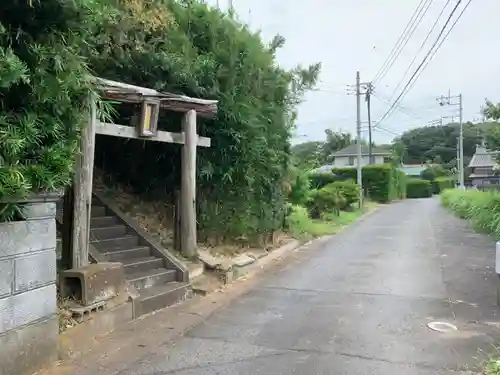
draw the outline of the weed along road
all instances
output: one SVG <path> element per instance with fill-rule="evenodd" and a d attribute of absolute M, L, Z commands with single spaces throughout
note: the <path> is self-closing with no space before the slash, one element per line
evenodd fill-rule
<path fill-rule="evenodd" d="M 494 344 L 500 342 L 498 311 L 496 304 L 493 242 L 487 237 L 473 232 L 466 223 L 452 216 L 441 207 L 437 199 L 408 200 L 382 207 L 317 248 L 298 252 L 285 266 L 264 278 L 249 292 L 222 309 L 175 341 L 160 346 L 122 371 L 121 375 L 208 374 L 283 374 L 392 375 L 463 374 L 480 373 L 480 366 L 494 350 Z"/>

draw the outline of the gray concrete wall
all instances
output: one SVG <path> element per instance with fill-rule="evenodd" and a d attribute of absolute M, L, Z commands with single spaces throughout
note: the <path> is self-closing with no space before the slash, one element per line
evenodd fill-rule
<path fill-rule="evenodd" d="M 56 242 L 55 203 L 35 203 L 25 206 L 26 221 L 0 223 L 0 348 L 0 375 L 7 374 L 12 375 L 32 373 L 42 366 L 55 360 L 57 355 L 58 330 L 57 313 L 56 273 Z"/>

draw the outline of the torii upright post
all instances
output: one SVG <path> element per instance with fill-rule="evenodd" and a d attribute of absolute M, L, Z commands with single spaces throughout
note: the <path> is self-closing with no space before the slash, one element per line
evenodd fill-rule
<path fill-rule="evenodd" d="M 89 105 L 90 111 L 88 124 L 82 130 L 80 149 L 80 154 L 77 159 L 75 173 L 74 196 L 73 237 L 71 242 L 72 268 L 77 269 L 88 265 L 89 249 L 90 219 L 91 213 L 92 191 L 93 168 L 94 162 L 95 135 L 97 119 L 95 98 L 92 95 L 89 99 Z"/>
<path fill-rule="evenodd" d="M 196 155 L 197 143 L 196 114 L 196 110 L 189 110 L 184 116 L 182 125 L 184 136 L 184 143 L 182 152 L 181 201 L 181 231 L 180 236 L 181 250 L 184 256 L 191 259 L 197 255 L 196 200 Z"/>

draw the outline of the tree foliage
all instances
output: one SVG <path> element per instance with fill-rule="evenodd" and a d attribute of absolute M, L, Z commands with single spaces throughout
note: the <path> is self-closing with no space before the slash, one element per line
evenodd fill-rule
<path fill-rule="evenodd" d="M 326 137 L 325 148 L 325 152 L 327 160 L 329 160 L 330 155 L 354 143 L 354 139 L 350 133 L 342 132 L 336 132 L 330 129 L 325 130 Z"/>
<path fill-rule="evenodd" d="M 500 123 L 496 122 L 500 119 L 500 103 L 496 104 L 486 100 L 486 105 L 483 111 L 484 115 L 490 120 L 496 121 L 488 127 L 485 137 L 485 142 L 488 149 L 493 150 L 500 150 Z M 497 162 L 500 162 L 500 157 L 497 157 Z"/>
<path fill-rule="evenodd" d="M 198 151 L 198 180 L 199 226 L 206 234 L 225 233 L 226 237 L 267 233 L 282 226 L 286 194 L 282 187 L 288 176 L 290 167 L 290 143 L 296 106 L 301 100 L 303 93 L 314 85 L 319 72 L 319 64 L 287 70 L 280 68 L 275 59 L 276 50 L 284 44 L 284 39 L 278 36 L 268 44 L 264 43 L 258 33 L 253 32 L 234 17 L 196 0 L 154 0 L 147 2 L 139 0 L 116 2 L 94 0 L 99 3 L 95 8 L 94 17 L 101 20 L 93 24 L 86 54 L 92 69 L 97 75 L 163 91 L 219 100 L 219 113 L 213 121 L 199 121 L 199 133 L 212 138 L 212 147 Z M 155 190 L 169 193 L 179 186 L 179 172 L 180 148 L 170 145 L 128 141 L 109 138 L 98 140 L 96 161 L 105 171 L 142 192 Z M 162 114 L 158 128 L 179 131 L 180 118 L 174 114 Z M 128 121 L 130 114 L 121 109 L 119 121 Z"/>
<path fill-rule="evenodd" d="M 327 156 L 325 150 L 325 142 L 319 141 L 309 141 L 294 145 L 291 149 L 293 158 L 293 163 L 298 167 L 304 170 L 311 170 L 325 164 L 327 160 Z"/>
<path fill-rule="evenodd" d="M 491 127 L 485 137 L 487 148 L 493 150 L 500 150 L 500 125 L 496 125 L 498 126 Z"/>
<path fill-rule="evenodd" d="M 487 118 L 495 121 L 500 120 L 500 103 L 495 104 L 487 99 L 486 104 L 484 109 L 483 112 L 486 117 Z"/>
<path fill-rule="evenodd" d="M 85 101 L 90 92 L 90 76 L 84 59 L 80 55 L 80 48 L 83 44 L 84 28 L 92 3 L 85 0 L 68 1 L 50 0 L 37 1 L 13 0 L 0 4 L 0 145 L 0 201 L 21 199 L 30 193 L 53 191 L 59 190 L 70 183 L 76 154 L 79 131 L 86 118 Z M 0 205 L 0 220 L 13 219 L 12 205 Z"/>
<path fill-rule="evenodd" d="M 301 168 L 310 170 L 328 163 L 332 160 L 331 155 L 336 152 L 354 143 L 355 141 L 350 133 L 342 132 L 338 132 L 328 129 L 325 132 L 326 141 L 310 141 L 297 144 L 292 147 L 292 152 L 295 165 L 299 166 Z"/>
<path fill-rule="evenodd" d="M 422 127 L 410 130 L 402 134 L 395 142 L 403 146 L 405 151 L 403 158 L 403 163 L 410 164 L 432 162 L 438 157 L 443 164 L 452 163 L 456 160 L 457 140 L 460 132 L 458 124 L 449 124 L 442 126 L 432 126 Z M 474 154 L 477 144 L 481 143 L 483 132 L 483 127 L 467 122 L 464 126 L 464 155 L 470 158 Z"/>

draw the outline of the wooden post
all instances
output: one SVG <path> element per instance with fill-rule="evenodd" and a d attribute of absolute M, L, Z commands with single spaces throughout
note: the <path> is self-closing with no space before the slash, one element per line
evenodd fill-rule
<path fill-rule="evenodd" d="M 92 185 L 95 143 L 95 130 L 97 121 L 96 114 L 96 103 L 92 96 L 89 100 L 90 113 L 88 124 L 82 130 L 80 142 L 80 153 L 77 158 L 75 169 L 74 200 L 73 234 L 72 249 L 72 269 L 80 268 L 87 265 L 89 256 L 88 249 L 89 243 L 90 221 L 90 214 L 92 199 Z"/>
<path fill-rule="evenodd" d="M 179 252 L 182 251 L 180 232 L 181 234 L 181 195 L 179 190 L 175 190 L 175 194 L 174 219 L 174 249 Z"/>
<path fill-rule="evenodd" d="M 184 145 L 182 151 L 181 184 L 181 234 L 180 232 L 182 254 L 188 258 L 194 258 L 197 254 L 197 230 L 196 226 L 197 222 L 196 215 L 196 153 L 197 144 L 196 111 L 190 110 L 184 116 L 183 121 Z"/>
<path fill-rule="evenodd" d="M 71 269 L 73 264 L 73 247 L 72 243 L 73 239 L 74 207 L 74 190 L 72 185 L 66 189 L 64 197 L 63 206 L 62 229 L 63 227 L 62 236 L 62 243 L 61 264 L 61 268 L 64 270 Z"/>

